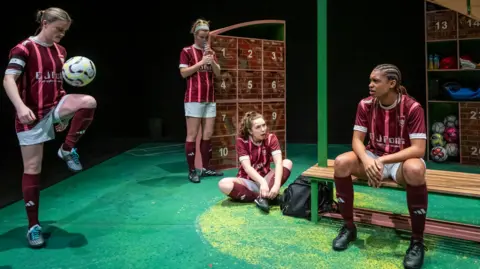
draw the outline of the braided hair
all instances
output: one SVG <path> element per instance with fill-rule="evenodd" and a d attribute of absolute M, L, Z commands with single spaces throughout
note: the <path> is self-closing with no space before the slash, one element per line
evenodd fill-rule
<path fill-rule="evenodd" d="M 396 103 L 402 106 L 406 105 L 402 101 L 403 96 L 409 96 L 406 89 L 402 84 L 402 77 L 401 72 L 398 67 L 392 64 L 380 64 L 375 67 L 373 71 L 380 71 L 386 76 L 389 81 L 394 80 L 396 81 L 394 89 L 398 94 L 398 99 L 397 97 Z M 376 112 L 380 104 L 379 100 L 375 97 L 373 101 L 372 117 L 372 121 L 371 128 L 372 136 L 375 137 L 375 128 Z M 400 128 L 396 128 L 396 135 L 399 135 L 401 140 L 403 137 L 403 124 Z M 399 109 L 396 109 L 396 119 L 400 121 L 400 113 Z M 400 140 L 400 148 L 403 149 L 403 144 Z"/>

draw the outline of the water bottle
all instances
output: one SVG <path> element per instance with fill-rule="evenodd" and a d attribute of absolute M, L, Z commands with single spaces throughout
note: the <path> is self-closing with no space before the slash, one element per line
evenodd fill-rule
<path fill-rule="evenodd" d="M 439 55 L 435 54 L 434 59 L 434 69 L 440 69 L 440 59 Z"/>

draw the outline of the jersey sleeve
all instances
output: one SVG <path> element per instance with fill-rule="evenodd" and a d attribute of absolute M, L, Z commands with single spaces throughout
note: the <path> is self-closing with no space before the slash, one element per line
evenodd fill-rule
<path fill-rule="evenodd" d="M 366 105 L 364 100 L 363 100 L 358 103 L 357 110 L 355 118 L 354 126 L 354 130 L 367 133 L 368 129 L 368 125 L 367 110 Z"/>
<path fill-rule="evenodd" d="M 250 154 L 248 150 L 248 142 L 246 143 L 240 138 L 239 137 L 236 141 L 236 150 L 239 157 L 239 161 L 241 162 L 245 160 L 250 159 Z"/>
<path fill-rule="evenodd" d="M 180 54 L 180 61 L 179 68 L 182 68 L 189 67 L 189 59 L 190 57 L 188 53 L 185 49 L 182 49 L 181 53 Z"/>
<path fill-rule="evenodd" d="M 422 107 L 419 103 L 415 103 L 410 110 L 408 114 L 407 124 L 407 128 L 410 140 L 411 139 L 426 139 L 426 126 L 425 122 L 424 111 Z"/>
<path fill-rule="evenodd" d="M 20 44 L 11 49 L 9 56 L 9 60 L 5 73 L 5 75 L 21 75 L 23 72 L 28 61 L 29 51 L 24 45 Z"/>
<path fill-rule="evenodd" d="M 274 134 L 270 134 L 268 139 L 269 141 L 269 143 L 268 143 L 272 156 L 279 154 L 282 154 L 281 149 L 277 136 Z"/>

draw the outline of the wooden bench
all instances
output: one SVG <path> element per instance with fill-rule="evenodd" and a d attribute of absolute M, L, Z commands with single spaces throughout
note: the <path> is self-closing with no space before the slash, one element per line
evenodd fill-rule
<path fill-rule="evenodd" d="M 480 198 L 480 174 L 465 173 L 448 171 L 427 169 L 426 174 L 426 180 L 429 193 L 437 193 L 460 196 Z M 301 174 L 310 179 L 311 185 L 311 222 L 318 223 L 318 215 L 312 212 L 318 212 L 318 188 L 319 182 L 325 182 L 333 191 L 334 181 L 334 177 L 333 160 L 328 160 L 327 167 L 321 167 L 316 164 Z M 474 236 L 474 241 L 480 241 L 480 227 L 476 226 L 430 220 L 432 229 L 436 226 L 446 224 L 451 231 L 446 233 L 450 236 L 452 232 L 457 234 L 457 237 L 462 236 L 469 238 L 468 236 L 472 236 L 472 229 Z M 371 224 L 376 224 L 371 221 L 374 216 L 378 216 L 381 212 L 365 209 L 361 209 L 355 218 L 361 219 L 368 215 Z M 394 188 L 404 188 L 397 184 L 392 180 L 384 180 L 381 187 Z M 353 181 L 355 185 L 368 185 L 368 180 L 353 177 Z M 328 212 L 325 216 L 337 218 L 342 218 L 337 214 Z M 384 225 L 378 222 L 381 226 L 392 227 L 396 227 L 395 224 L 388 223 Z M 469 234 L 463 235 L 459 235 L 459 228 L 461 233 L 462 229 L 467 230 Z M 402 225 L 408 227 L 408 223 Z M 431 232 L 438 234 L 438 231 Z M 425 230 L 430 230 L 427 226 Z"/>

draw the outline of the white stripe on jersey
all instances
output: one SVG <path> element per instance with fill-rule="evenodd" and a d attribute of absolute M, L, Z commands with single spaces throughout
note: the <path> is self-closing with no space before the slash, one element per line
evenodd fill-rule
<path fill-rule="evenodd" d="M 279 154 L 281 154 L 281 150 L 276 150 L 271 153 L 272 155 L 273 156 Z"/>
<path fill-rule="evenodd" d="M 368 130 L 368 128 L 363 126 L 355 125 L 353 129 L 357 131 L 363 132 L 367 132 Z"/>
<path fill-rule="evenodd" d="M 11 58 L 10 62 L 8 63 L 11 64 L 17 64 L 23 67 L 25 67 L 25 63 L 26 65 L 25 61 L 22 60 L 18 58 Z"/>
<path fill-rule="evenodd" d="M 23 72 L 20 70 L 12 69 L 8 69 L 5 71 L 5 75 L 19 75 Z"/>

